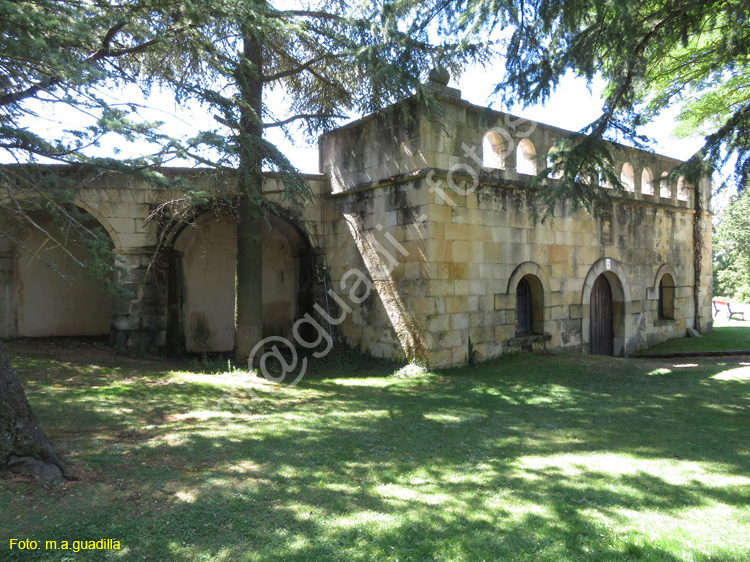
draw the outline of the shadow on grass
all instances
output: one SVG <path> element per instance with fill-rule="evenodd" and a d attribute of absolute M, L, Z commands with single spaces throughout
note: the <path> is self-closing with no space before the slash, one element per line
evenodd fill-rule
<path fill-rule="evenodd" d="M 750 502 L 748 485 L 712 485 L 709 480 L 661 473 L 692 463 L 708 463 L 729 480 L 749 474 L 747 406 L 749 378 L 713 378 L 743 365 L 701 365 L 682 369 L 666 363 L 572 356 L 521 357 L 413 379 L 356 379 L 322 371 L 296 388 L 264 393 L 259 401 L 239 392 L 234 398 L 244 406 L 240 416 L 225 399 L 229 390 L 205 384 L 153 385 L 138 380 L 124 389 L 75 388 L 55 394 L 35 386 L 34 403 L 44 419 L 59 420 L 76 412 L 68 428 L 99 426 L 105 434 L 121 428 L 139 428 L 140 439 L 82 452 L 80 458 L 108 477 L 79 493 L 53 488 L 56 499 L 28 485 L 25 500 L 0 501 L 12 513 L 27 513 L 35 504 L 48 519 L 26 515 L 0 523 L 5 534 L 55 539 L 120 537 L 129 550 L 124 559 L 169 560 L 439 560 L 600 561 L 683 560 L 681 542 L 646 541 L 629 514 L 654 512 L 670 519 L 717 503 L 742 509 Z M 9 560 L 62 560 L 65 553 L 11 553 Z M 745 555 L 713 549 L 711 556 L 695 553 L 694 560 L 739 561 Z M 217 415 L 180 421 L 163 421 L 200 409 Z M 81 552 L 75 560 L 101 560 L 101 553 Z M 104 397 L 114 403 L 97 407 Z"/>

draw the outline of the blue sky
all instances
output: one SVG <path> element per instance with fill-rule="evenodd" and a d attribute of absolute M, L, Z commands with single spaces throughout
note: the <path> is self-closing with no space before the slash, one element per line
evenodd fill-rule
<path fill-rule="evenodd" d="M 520 105 L 508 108 L 492 102 L 489 98 L 497 78 L 491 69 L 474 67 L 467 70 L 458 80 L 452 79 L 450 86 L 459 88 L 462 92 L 462 98 L 474 104 L 510 112 L 516 115 L 569 130 L 577 131 L 598 117 L 602 109 L 601 93 L 603 88 L 601 83 L 593 83 L 590 91 L 584 79 L 571 76 L 566 77 L 548 102 L 543 105 L 524 108 Z M 666 112 L 642 130 L 657 142 L 654 148 L 658 153 L 683 160 L 691 156 L 702 144 L 702 138 L 678 139 L 672 136 L 677 108 Z M 275 131 L 268 138 L 279 145 L 282 150 L 302 172 L 318 173 L 317 147 L 299 143 L 295 145 L 286 140 L 279 132 Z"/>
<path fill-rule="evenodd" d="M 475 104 L 513 113 L 522 117 L 574 131 L 581 129 L 600 115 L 602 107 L 601 97 L 602 83 L 593 82 L 590 90 L 584 79 L 567 76 L 546 104 L 524 108 L 519 105 L 508 108 L 488 99 L 502 71 L 502 65 L 498 63 L 497 69 L 473 67 L 468 69 L 458 80 L 452 79 L 450 85 L 461 90 L 463 99 Z M 144 119 L 165 121 L 164 132 L 174 136 L 192 136 L 201 129 L 218 127 L 213 118 L 200 107 L 179 107 L 170 94 L 155 91 L 149 99 L 143 100 L 139 90 L 134 86 L 119 90 L 107 90 L 106 86 L 101 88 L 103 96 L 116 102 L 139 102 L 147 106 L 140 113 Z M 676 139 L 672 135 L 677 108 L 666 112 L 642 131 L 656 140 L 655 152 L 680 159 L 687 159 L 702 145 L 702 138 Z M 267 135 L 303 173 L 318 173 L 318 157 L 317 146 L 304 141 L 300 134 L 298 142 L 292 142 L 283 135 L 279 129 L 268 129 Z M 38 104 L 39 117 L 28 124 L 38 133 L 45 127 L 50 136 L 58 134 L 61 129 L 78 127 L 86 116 L 66 107 L 57 110 L 53 104 L 45 106 Z M 119 156 L 135 156 L 147 149 L 143 145 L 126 143 L 114 135 L 112 139 L 104 139 L 96 152 L 101 155 L 111 155 L 119 150 Z M 272 93 L 266 97 L 273 110 L 273 98 L 281 93 Z"/>

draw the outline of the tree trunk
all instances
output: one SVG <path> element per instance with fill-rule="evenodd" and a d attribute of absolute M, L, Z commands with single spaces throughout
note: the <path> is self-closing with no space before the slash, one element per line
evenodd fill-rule
<path fill-rule="evenodd" d="M 241 198 L 238 214 L 237 235 L 235 339 L 235 359 L 240 364 L 246 361 L 255 345 L 263 339 L 262 290 L 262 240 L 261 229 L 263 218 L 258 202 L 262 193 L 263 181 L 262 165 L 263 157 L 261 142 L 263 132 L 262 121 L 262 48 L 260 38 L 253 34 L 250 26 L 243 26 L 244 57 L 246 63 L 238 66 L 236 79 L 241 99 L 240 131 L 238 137 L 238 146 L 240 158 L 238 173 L 238 185 Z"/>
<path fill-rule="evenodd" d="M 38 424 L 16 373 L 6 356 L 4 350 L 0 347 L 0 467 L 15 472 L 29 474 L 46 481 L 59 481 L 69 479 L 68 472 L 69 464 L 62 455 L 50 442 Z"/>
<path fill-rule="evenodd" d="M 260 208 L 243 197 L 239 205 L 237 229 L 236 281 L 235 358 L 240 365 L 246 362 L 253 348 L 263 337 L 262 294 L 262 247 L 261 224 L 263 220 Z"/>

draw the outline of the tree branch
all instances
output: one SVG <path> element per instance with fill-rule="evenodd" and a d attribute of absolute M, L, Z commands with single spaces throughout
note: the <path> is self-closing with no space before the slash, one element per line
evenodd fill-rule
<path fill-rule="evenodd" d="M 641 41 L 636 47 L 632 56 L 625 79 L 622 84 L 615 93 L 613 101 L 609 103 L 607 110 L 600 120 L 594 131 L 598 136 L 601 136 L 609 123 L 617 107 L 631 84 L 634 77 L 634 72 L 635 62 L 640 54 L 647 45 L 659 32 L 665 25 L 679 15 L 684 12 L 683 8 L 675 10 L 657 24 Z"/>
<path fill-rule="evenodd" d="M 263 124 L 263 129 L 267 128 L 280 127 L 290 123 L 296 120 L 303 119 L 313 119 L 336 118 L 346 118 L 346 115 L 336 114 L 330 114 L 321 113 L 317 114 L 298 114 L 284 120 L 279 121 L 271 123 Z"/>
<path fill-rule="evenodd" d="M 307 62 L 302 64 L 295 68 L 264 77 L 262 81 L 265 83 L 273 82 L 292 75 L 297 74 L 309 68 L 313 65 L 332 56 L 329 54 L 325 54 L 310 60 Z"/>
<path fill-rule="evenodd" d="M 91 64 L 109 58 L 115 58 L 138 53 L 143 51 L 161 41 L 161 39 L 153 39 L 128 48 L 112 49 L 111 44 L 115 36 L 126 26 L 126 22 L 120 22 L 110 28 L 102 39 L 102 43 L 99 49 L 82 61 L 85 64 Z M 58 85 L 62 83 L 64 79 L 57 77 L 51 77 L 35 84 L 19 92 L 9 93 L 0 96 L 0 106 L 10 105 L 31 97 L 42 91 Z M 174 29 L 169 34 L 178 36 L 193 25 Z"/>
<path fill-rule="evenodd" d="M 302 17 L 318 19 L 322 19 L 341 22 L 345 22 L 347 20 L 341 16 L 329 12 L 321 11 L 297 10 L 283 10 L 280 11 L 269 13 L 268 16 L 278 18 L 282 18 L 290 16 L 297 17 Z"/>

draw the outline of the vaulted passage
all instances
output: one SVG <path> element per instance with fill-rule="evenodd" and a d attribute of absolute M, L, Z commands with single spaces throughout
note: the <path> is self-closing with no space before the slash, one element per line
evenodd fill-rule
<path fill-rule="evenodd" d="M 614 351 L 613 306 L 612 291 L 609 282 L 603 273 L 595 281 L 591 292 L 590 311 L 590 353 L 598 355 L 613 355 Z"/>
<path fill-rule="evenodd" d="M 181 311 L 180 326 L 175 328 L 182 331 L 184 349 L 189 352 L 229 352 L 234 346 L 235 317 L 236 227 L 235 217 L 229 215 L 218 217 L 212 213 L 206 213 L 191 226 L 187 227 L 180 233 L 174 246 L 181 264 L 175 273 L 179 275 L 177 286 Z M 298 230 L 285 220 L 272 216 L 263 228 L 263 263 L 257 266 L 263 268 L 263 305 L 264 337 L 275 336 L 291 338 L 293 322 L 305 313 L 306 297 L 312 284 L 308 246 Z"/>
<path fill-rule="evenodd" d="M 29 226 L 3 225 L 20 243 L 0 240 L 0 337 L 96 336 L 109 334 L 112 318 L 112 297 L 105 291 L 101 281 L 87 276 L 75 260 L 86 261 L 88 255 L 85 247 L 77 240 L 78 236 L 72 229 L 60 229 L 48 213 L 33 210 L 29 214 L 39 228 Z M 92 229 L 99 228 L 99 223 L 92 217 L 84 217 L 84 227 Z M 52 234 L 55 242 L 42 230 Z M 111 273 L 106 277 L 111 280 Z"/>

